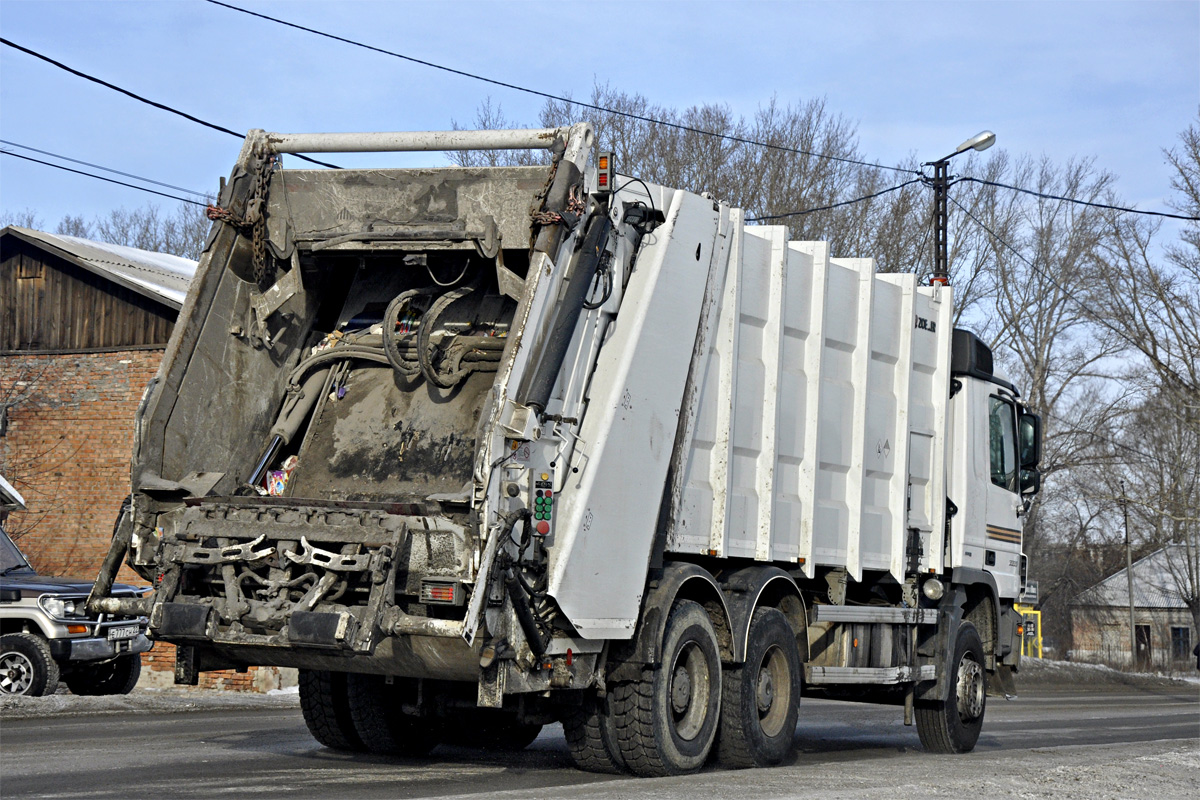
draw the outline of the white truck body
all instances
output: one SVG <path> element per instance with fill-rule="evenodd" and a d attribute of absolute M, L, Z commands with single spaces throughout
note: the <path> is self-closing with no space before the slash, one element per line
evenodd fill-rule
<path fill-rule="evenodd" d="M 177 681 L 194 682 L 198 671 L 270 663 L 302 668 L 305 716 L 318 739 L 332 747 L 411 750 L 470 714 L 501 712 L 467 726 L 490 732 L 562 718 L 577 763 L 650 775 L 696 770 L 715 745 L 730 765 L 775 764 L 790 742 L 800 690 L 904 704 L 930 748 L 968 751 L 982 722 L 984 685 L 1010 687 L 1017 660 L 1021 492 L 1035 491 L 1038 428 L 977 338 L 953 329 L 953 290 L 902 274 L 877 274 L 872 259 L 832 258 L 823 242 L 788 242 L 785 227 L 746 225 L 742 211 L 709 198 L 614 175 L 610 156 L 594 157 L 589 125 L 569 129 L 401 134 L 251 134 L 215 214 L 218 222 L 139 422 L 132 511 L 123 521 L 91 601 L 95 609 L 124 607 L 104 594 L 122 557 L 158 582 L 144 609 L 157 636 L 181 645 Z M 467 170 L 284 170 L 278 153 L 541 146 L 552 149 L 550 166 Z"/>

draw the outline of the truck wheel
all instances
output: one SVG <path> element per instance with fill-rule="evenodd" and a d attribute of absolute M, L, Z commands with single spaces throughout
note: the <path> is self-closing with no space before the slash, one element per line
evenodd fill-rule
<path fill-rule="evenodd" d="M 794 632 L 782 612 L 773 608 L 761 608 L 754 613 L 749 630 L 749 641 L 744 665 L 735 669 L 726 669 L 723 674 L 721 721 L 718 742 L 718 757 L 723 765 L 734 768 L 745 768 L 778 765 L 791 752 L 796 728 L 801 688 L 798 653 Z"/>
<path fill-rule="evenodd" d="M 915 708 L 916 726 L 923 747 L 930 752 L 948 754 L 970 752 L 974 747 L 981 732 L 986 702 L 986 678 L 982 643 L 974 624 L 964 622 L 958 630 L 952 663 L 953 673 L 947 677 L 950 682 L 947 700 L 920 704 Z"/>
<path fill-rule="evenodd" d="M 437 724 L 428 719 L 405 714 L 402 710 L 404 679 L 396 678 L 394 684 L 388 685 L 384 676 L 355 674 L 348 674 L 347 679 L 348 703 L 355 730 L 368 751 L 375 753 L 411 756 L 425 755 L 439 743 L 440 738 Z"/>
<path fill-rule="evenodd" d="M 9 695 L 42 696 L 52 694 L 56 691 L 59 680 L 59 667 L 52 657 L 46 640 L 39 635 L 31 633 L 14 633 L 0 636 L 0 694 Z"/>
<path fill-rule="evenodd" d="M 643 679 L 617 685 L 613 691 L 619 745 L 627 768 L 635 775 L 651 777 L 685 774 L 699 770 L 707 759 L 716 736 L 721 694 L 721 663 L 714 629 L 704 609 L 698 603 L 684 600 L 675 605 L 666 624 L 662 647 L 662 663 L 659 669 L 644 672 Z"/>
<path fill-rule="evenodd" d="M 517 752 L 524 750 L 535 740 L 542 730 L 542 724 L 520 722 L 514 714 L 502 711 L 476 710 L 452 713 L 441 720 L 443 741 L 450 745 L 494 751 Z"/>
<path fill-rule="evenodd" d="M 570 754 L 576 766 L 585 771 L 612 774 L 620 774 L 626 770 L 617 740 L 610 694 L 603 698 L 587 697 L 579 707 L 573 707 L 563 715 L 562 723 Z"/>
<path fill-rule="evenodd" d="M 128 655 L 119 657 L 112 661 L 96 664 L 82 664 L 77 667 L 63 679 L 72 693 L 81 696 L 122 695 L 129 694 L 137 684 L 141 671 L 141 661 L 138 655 Z"/>
<path fill-rule="evenodd" d="M 350 711 L 347 690 L 347 677 L 345 673 L 322 670 L 300 669 L 298 684 L 301 710 L 306 724 L 312 735 L 320 744 L 333 749 L 353 751 L 364 751 L 366 747 L 356 731 Z"/>

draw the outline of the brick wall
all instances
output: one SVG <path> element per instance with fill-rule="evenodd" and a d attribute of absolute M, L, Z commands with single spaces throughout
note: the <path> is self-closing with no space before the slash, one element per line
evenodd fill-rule
<path fill-rule="evenodd" d="M 271 667 L 252 667 L 245 674 L 230 670 L 201 672 L 198 688 L 237 691 L 263 692 L 295 686 L 297 682 L 297 674 L 295 669 Z M 138 685 L 142 687 L 164 688 L 174 686 L 175 646 L 158 641 L 151 651 L 142 655 L 143 672 Z"/>
<path fill-rule="evenodd" d="M 24 496 L 28 511 L 13 513 L 5 526 L 39 573 L 93 580 L 107 551 L 120 505 L 128 493 L 134 417 L 146 385 L 157 371 L 163 350 L 137 350 L 107 353 L 0 355 L 0 402 L 7 406 L 0 441 L 0 471 Z M 288 672 L 272 668 L 254 668 L 243 674 L 230 671 L 201 674 L 201 688 L 262 691 L 289 685 Z M 174 670 L 174 647 L 159 642 L 151 652 L 143 656 L 143 685 L 172 685 Z M 146 584 L 124 565 L 117 579 L 136 585 Z"/>
<path fill-rule="evenodd" d="M 0 442 L 0 471 L 24 495 L 28 511 L 11 515 L 7 529 L 38 571 L 48 575 L 93 578 L 107 550 L 116 516 L 128 491 L 134 416 L 145 386 L 155 374 L 163 354 L 160 349 L 108 353 L 0 356 L 0 398 L 8 398 L 7 425 Z M 137 581 L 135 574 L 123 567 L 121 580 Z"/>

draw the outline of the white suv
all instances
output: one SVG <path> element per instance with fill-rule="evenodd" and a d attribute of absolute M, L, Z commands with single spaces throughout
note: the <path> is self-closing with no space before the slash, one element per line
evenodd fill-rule
<path fill-rule="evenodd" d="M 93 582 L 38 575 L 2 527 L 8 512 L 25 508 L 22 496 L 0 475 L 0 695 L 44 696 L 55 692 L 61 679 L 73 693 L 83 695 L 125 694 L 132 690 L 141 672 L 140 654 L 153 647 L 146 635 L 147 621 L 145 617 L 118 617 L 86 614 L 85 604 Z M 139 596 L 147 590 L 125 585 L 115 585 L 113 596 Z"/>

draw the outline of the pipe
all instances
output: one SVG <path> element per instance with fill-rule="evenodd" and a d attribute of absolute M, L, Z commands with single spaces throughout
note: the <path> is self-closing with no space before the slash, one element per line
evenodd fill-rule
<path fill-rule="evenodd" d="M 572 129 L 568 127 L 558 128 L 462 131 L 368 132 L 360 133 L 303 133 L 297 134 L 267 133 L 266 138 L 271 149 L 276 153 L 359 152 L 397 152 L 467 150 L 552 149 L 557 142 L 568 139 Z"/>
<path fill-rule="evenodd" d="M 89 601 L 87 606 L 88 610 L 94 613 L 100 613 L 123 616 L 148 616 L 153 603 L 153 594 L 140 598 L 125 598 L 103 597 Z"/>
<path fill-rule="evenodd" d="M 128 505 L 123 504 L 116 523 L 108 552 L 103 561 L 101 567 L 85 604 L 86 608 L 93 613 L 100 613 L 99 605 L 113 599 L 108 597 L 118 572 L 131 544 L 135 523 L 131 496 Z"/>
<path fill-rule="evenodd" d="M 462 635 L 464 625 L 462 621 L 420 617 L 413 616 L 401 613 L 397 621 L 392 624 L 392 632 L 398 635 L 418 635 L 445 638 L 456 638 Z"/>

